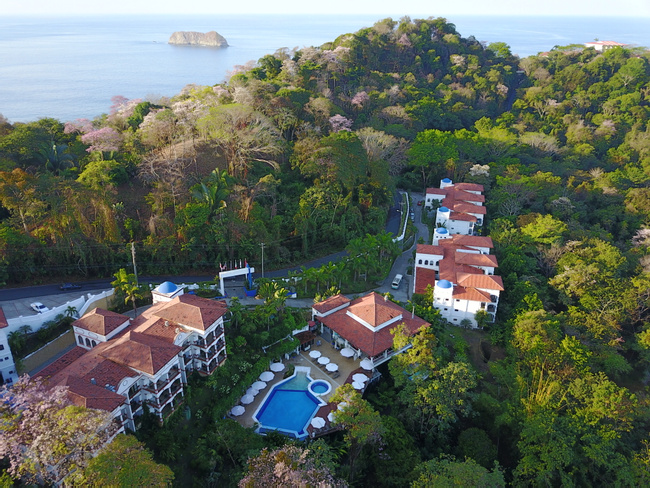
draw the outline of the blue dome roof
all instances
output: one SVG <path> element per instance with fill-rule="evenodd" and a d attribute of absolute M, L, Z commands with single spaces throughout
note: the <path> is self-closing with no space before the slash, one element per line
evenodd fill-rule
<path fill-rule="evenodd" d="M 445 178 L 441 181 L 444 183 L 451 183 L 452 181 L 452 180 L 448 178 Z"/>
<path fill-rule="evenodd" d="M 173 283 L 168 281 L 164 281 L 157 289 L 157 291 L 161 293 L 168 294 L 173 293 L 178 290 L 178 287 Z"/>
<path fill-rule="evenodd" d="M 442 212 L 449 212 L 449 209 L 446 207 L 443 206 L 439 208 L 439 211 Z"/>
<path fill-rule="evenodd" d="M 450 281 L 446 280 L 442 279 L 444 280 L 439 280 L 437 284 L 438 287 L 446 289 L 452 288 L 453 285 L 452 284 Z"/>
<path fill-rule="evenodd" d="M 448 230 L 446 228 L 442 227 L 436 229 L 436 232 L 440 234 L 448 234 Z"/>

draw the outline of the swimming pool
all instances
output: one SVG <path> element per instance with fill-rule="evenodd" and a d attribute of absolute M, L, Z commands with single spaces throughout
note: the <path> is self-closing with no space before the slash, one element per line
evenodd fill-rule
<path fill-rule="evenodd" d="M 310 390 L 310 384 L 314 381 L 309 377 L 310 367 L 296 367 L 293 376 L 273 387 L 253 416 L 254 420 L 260 425 L 256 432 L 263 433 L 274 431 L 278 431 L 295 438 L 301 439 L 307 436 L 307 427 L 318 409 L 326 403 L 313 394 Z"/>

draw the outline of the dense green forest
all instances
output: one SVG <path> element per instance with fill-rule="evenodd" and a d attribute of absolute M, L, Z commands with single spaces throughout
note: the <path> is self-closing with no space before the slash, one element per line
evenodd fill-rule
<path fill-rule="evenodd" d="M 419 311 L 428 312 L 434 327 L 413 339 L 415 346 L 384 370 L 384 379 L 362 399 L 347 391 L 336 393 L 358 407 L 343 432 L 307 445 L 285 445 L 286 440 L 271 436 L 263 439 L 229 421 L 212 422 L 192 451 L 192 466 L 182 465 L 183 447 L 172 425 L 140 434 L 159 460 L 171 465 L 180 484 L 192 473 L 196 487 L 220 484 L 263 486 L 279 459 L 292 460 L 295 479 L 355 486 L 504 486 L 644 486 L 650 482 L 650 422 L 646 389 L 649 362 L 650 228 L 650 53 L 644 49 L 613 48 L 602 53 L 579 46 L 557 47 L 547 53 L 519 60 L 503 42 L 485 46 L 473 38 L 462 38 L 445 18 L 385 20 L 314 49 L 282 50 L 236 70 L 226 85 L 189 86 L 172 99 L 144 101 L 117 97 L 109 115 L 65 123 L 51 119 L 0 126 L 0 281 L 11 284 L 110 275 L 130 262 L 130 242 L 136 243 L 141 273 L 209 270 L 233 258 L 259 262 L 262 241 L 268 266 L 279 267 L 348 246 L 350 242 L 383 229 L 396 187 L 419 192 L 445 177 L 486 186 L 487 232 L 493 239 L 505 288 L 496 322 L 481 333 L 491 353 L 481 361 L 471 354 L 468 335 L 437 319 L 422 296 L 412 298 Z M 252 343 L 257 322 L 238 307 L 234 324 L 249 324 L 249 331 L 235 330 L 229 340 Z"/>

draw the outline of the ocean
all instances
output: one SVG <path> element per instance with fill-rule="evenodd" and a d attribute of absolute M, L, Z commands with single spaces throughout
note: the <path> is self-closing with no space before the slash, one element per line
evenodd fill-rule
<path fill-rule="evenodd" d="M 371 26 L 385 16 L 230 15 L 216 16 L 152 16 L 42 17 L 0 17 L 0 113 L 11 122 L 26 122 L 49 116 L 64 121 L 80 118 L 93 118 L 109 111 L 112 97 L 119 95 L 131 99 L 153 99 L 177 94 L 187 84 L 212 85 L 224 81 L 234 66 L 257 60 L 282 48 L 318 46 L 343 34 Z M 650 18 L 498 17 L 457 16 L 447 18 L 464 38 L 471 36 L 488 43 L 502 41 L 510 45 L 512 52 L 523 57 L 552 49 L 556 45 L 587 42 L 597 39 L 650 47 Z M 170 45 L 166 42 L 174 31 L 206 31 L 215 30 L 226 38 L 230 47 L 223 49 Z"/>

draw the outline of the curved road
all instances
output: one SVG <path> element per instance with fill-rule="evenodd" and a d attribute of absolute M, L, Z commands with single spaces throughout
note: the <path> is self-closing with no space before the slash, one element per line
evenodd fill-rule
<path fill-rule="evenodd" d="M 15 288 L 0 289 L 0 302 L 11 302 L 17 300 L 25 300 L 43 297 L 50 297 L 62 303 L 78 297 L 84 293 L 103 291 L 111 287 L 112 278 L 110 279 L 98 279 L 76 283 L 82 285 L 81 289 L 68 292 L 61 291 L 58 284 L 41 285 Z M 206 275 L 156 276 L 139 276 L 139 282 L 148 283 L 152 282 L 159 283 L 167 280 L 179 283 L 187 283 L 199 281 L 205 281 L 214 279 L 214 274 Z M 396 192 L 393 204 L 389 211 L 385 229 L 395 235 L 399 235 L 401 216 L 399 211 L 401 198 L 401 194 Z M 406 269 L 410 255 L 410 249 L 397 259 L 387 280 L 388 286 L 383 290 L 386 286 L 379 287 L 384 291 L 391 291 L 397 296 L 394 290 L 390 290 L 390 284 L 395 273 L 405 274 Z M 347 254 L 346 250 L 335 253 L 303 263 L 302 266 L 309 267 L 319 267 L 330 262 L 338 261 Z M 301 265 L 288 268 L 270 271 L 265 271 L 264 276 L 274 278 L 287 276 L 288 272 L 299 270 Z M 420 222 L 420 212 L 422 208 L 414 204 L 413 208 L 416 213 L 416 222 Z M 429 234 L 424 224 L 418 224 L 420 235 L 423 235 L 420 227 L 423 226 L 426 233 Z M 422 195 L 412 194 L 414 200 L 422 199 Z M 261 269 L 257 268 L 255 275 L 261 277 Z M 406 291 L 406 286 L 402 285 L 401 289 Z"/>

